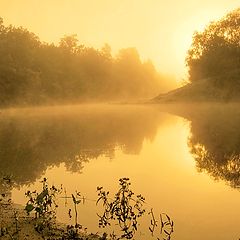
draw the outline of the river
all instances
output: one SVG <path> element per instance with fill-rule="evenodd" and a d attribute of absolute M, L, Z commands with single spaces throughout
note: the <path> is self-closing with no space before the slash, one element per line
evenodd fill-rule
<path fill-rule="evenodd" d="M 103 186 L 113 198 L 118 188 L 118 180 L 123 177 L 130 177 L 131 187 L 136 194 L 141 193 L 146 199 L 146 207 L 149 211 L 152 207 L 157 218 L 160 213 L 167 213 L 174 222 L 174 230 L 171 239 L 183 240 L 191 240 L 214 239 L 223 240 L 240 238 L 240 195 L 239 191 L 240 183 L 240 130 L 239 126 L 240 116 L 240 109 L 236 106 L 200 106 L 120 105 L 86 105 L 55 107 L 29 108 L 3 110 L 0 114 L 0 174 L 11 175 L 16 184 L 11 194 L 14 203 L 25 205 L 27 200 L 24 194 L 27 190 L 39 190 L 41 186 L 40 180 L 45 176 L 49 183 L 59 187 L 62 183 L 68 197 L 79 190 L 86 199 L 85 204 L 79 204 L 78 221 L 91 232 L 99 232 L 97 212 L 101 214 L 101 208 L 96 206 L 97 194 L 96 190 L 97 186 Z M 71 199 L 61 198 L 57 216 L 59 221 L 69 223 L 68 209 L 72 207 Z M 137 239 L 151 239 L 148 227 L 149 215 L 146 214 L 137 234 Z"/>

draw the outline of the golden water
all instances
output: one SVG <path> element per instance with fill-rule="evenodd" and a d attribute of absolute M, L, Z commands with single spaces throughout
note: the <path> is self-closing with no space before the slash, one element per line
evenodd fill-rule
<path fill-rule="evenodd" d="M 118 179 L 122 177 L 130 177 L 133 191 L 146 197 L 146 206 L 149 210 L 152 206 L 157 215 L 163 212 L 168 214 L 173 220 L 175 225 L 172 239 L 196 240 L 209 239 L 225 240 L 230 239 L 238 239 L 240 235 L 240 194 L 235 183 L 239 182 L 239 178 L 230 180 L 219 177 L 218 173 L 197 167 L 196 157 L 191 150 L 191 141 L 198 133 L 194 124 L 203 125 L 203 129 L 212 134 L 210 129 L 206 129 L 206 124 L 210 122 L 201 114 L 200 118 L 195 117 L 186 119 L 179 116 L 170 114 L 158 106 L 86 106 L 43 108 L 38 110 L 26 109 L 19 111 L 12 110 L 1 114 L 1 139 L 5 138 L 9 143 L 1 143 L 5 150 L 1 154 L 4 161 L 9 163 L 2 163 L 2 169 L 6 172 L 12 171 L 19 183 L 18 187 L 13 190 L 12 195 L 14 203 L 25 204 L 26 200 L 24 193 L 27 189 L 35 190 L 40 188 L 39 180 L 43 177 L 47 177 L 49 182 L 58 186 L 62 184 L 67 190 L 68 195 L 77 190 L 88 199 L 85 204 L 79 206 L 79 222 L 88 228 L 89 232 L 97 232 L 98 219 L 95 212 L 100 211 L 92 200 L 97 199 L 96 186 L 102 186 L 111 193 L 116 192 L 118 185 Z M 70 200 L 66 203 L 62 198 L 58 214 L 58 221 L 69 223 L 68 214 L 68 208 L 72 207 Z M 140 229 L 142 239 L 150 239 L 146 223 Z M 82 161 L 76 159 L 77 155 L 82 157 Z M 18 166 L 20 170 L 13 171 Z M 215 180 L 217 175 L 220 180 Z"/>

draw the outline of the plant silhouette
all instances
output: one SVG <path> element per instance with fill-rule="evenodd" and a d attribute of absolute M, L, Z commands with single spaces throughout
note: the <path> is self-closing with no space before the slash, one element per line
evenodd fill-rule
<path fill-rule="evenodd" d="M 104 211 L 102 215 L 98 215 L 100 219 L 99 220 L 99 227 L 105 227 L 111 225 L 111 221 L 117 220 L 119 226 L 122 233 L 119 239 L 132 239 L 134 235 L 138 228 L 138 219 L 145 213 L 145 209 L 143 207 L 145 202 L 145 198 L 141 195 L 136 196 L 130 188 L 131 183 L 129 182 L 129 178 L 121 178 L 119 181 L 119 185 L 120 187 L 113 200 L 109 199 L 109 192 L 104 191 L 102 187 L 97 188 L 99 199 L 98 197 L 97 204 L 101 202 L 103 203 Z"/>

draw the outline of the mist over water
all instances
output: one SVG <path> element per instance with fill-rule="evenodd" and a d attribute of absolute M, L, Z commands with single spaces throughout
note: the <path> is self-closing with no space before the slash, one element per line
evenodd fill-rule
<path fill-rule="evenodd" d="M 2 111 L 0 117 L 0 152 L 1 160 L 0 164 L 1 174 L 11 174 L 16 182 L 16 187 L 11 194 L 15 203 L 26 204 L 24 193 L 29 188 L 33 190 L 40 188 L 40 179 L 44 176 L 48 178 L 50 183 L 57 185 L 63 184 L 69 193 L 79 190 L 87 199 L 96 199 L 96 186 L 103 186 L 112 193 L 116 192 L 118 179 L 122 177 L 130 177 L 135 193 L 140 193 L 146 197 L 148 205 L 153 207 L 158 213 L 167 212 L 173 219 L 175 223 L 175 231 L 172 239 L 219 239 L 236 238 L 238 233 L 239 225 L 237 220 L 240 212 L 239 203 L 239 145 L 240 133 L 237 129 L 240 115 L 237 104 L 222 106 L 217 104 L 207 105 L 168 105 L 88 105 L 16 109 Z M 95 205 L 90 200 L 80 207 L 80 221 L 89 231 L 98 232 Z M 67 210 L 70 204 L 66 207 L 62 207 L 58 214 L 58 219 L 63 222 L 68 222 Z M 143 222 L 141 232 L 143 239 L 148 235 L 147 224 Z"/>
<path fill-rule="evenodd" d="M 186 240 L 216 239 L 220 240 L 239 239 L 240 193 L 240 110 L 239 106 L 240 98 L 240 8 L 231 11 L 218 20 L 212 17 L 226 11 L 225 0 L 216 4 L 176 3 L 170 20 L 168 12 L 172 5 L 161 1 L 135 1 L 123 3 L 108 0 L 89 4 L 86 0 L 79 3 L 39 3 L 36 9 L 27 0 L 20 3 L 3 3 L 1 8 L 4 18 L 0 17 L 0 238 L 9 239 L 89 239 Z M 41 17 L 46 18 L 54 40 L 59 29 L 68 32 L 75 29 L 83 34 L 64 35 L 57 43 L 43 42 L 36 33 L 46 37 L 49 33 Z M 5 24 L 5 19 L 20 24 L 24 18 L 26 23 L 23 27 Z M 99 48 L 100 39 L 110 40 L 111 45 L 102 42 Z M 109 229 L 99 229 L 113 220 Z M 40 15 L 33 20 L 31 16 L 36 10 Z M 142 58 L 152 56 L 154 61 Z M 159 14 L 159 6 L 163 10 L 164 14 Z M 204 24 L 211 15 L 211 22 Z M 108 233 L 117 233 L 116 238 Z M 20 12 L 24 8 L 24 17 Z M 93 239 L 91 233 L 97 233 Z"/>
<path fill-rule="evenodd" d="M 115 149 L 120 147 L 125 153 L 137 154 L 140 152 L 142 145 L 144 139 L 153 139 L 156 134 L 158 124 L 162 117 L 153 111 L 153 109 L 139 106 L 135 108 L 126 106 L 98 105 L 84 105 L 82 106 L 48 107 L 28 109 L 9 110 L 3 111 L 0 118 L 1 124 L 0 130 L 1 138 L 1 169 L 6 172 L 10 172 L 15 176 L 15 180 L 22 184 L 30 182 L 34 180 L 50 166 L 55 166 L 64 162 L 68 170 L 75 172 L 80 171 L 84 163 L 103 155 L 114 158 Z M 24 172 L 28 174 L 22 174 Z M 19 167 L 20 162 L 22 163 Z"/>

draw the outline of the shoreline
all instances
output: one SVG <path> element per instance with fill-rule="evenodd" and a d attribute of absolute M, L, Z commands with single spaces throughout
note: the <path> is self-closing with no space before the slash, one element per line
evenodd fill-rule
<path fill-rule="evenodd" d="M 95 240 L 102 239 L 98 235 L 90 233 L 82 232 L 80 230 L 78 238 L 69 238 L 65 236 L 67 229 L 67 225 L 54 220 L 53 220 L 49 229 L 45 229 L 44 228 L 42 232 L 38 232 L 35 228 L 36 223 L 37 224 L 38 219 L 35 219 L 33 215 L 28 216 L 22 205 L 11 203 L 0 203 L 0 238 L 4 240 L 9 240 L 13 239 L 20 240 L 39 240 L 46 239 L 51 240 L 70 239 Z"/>

